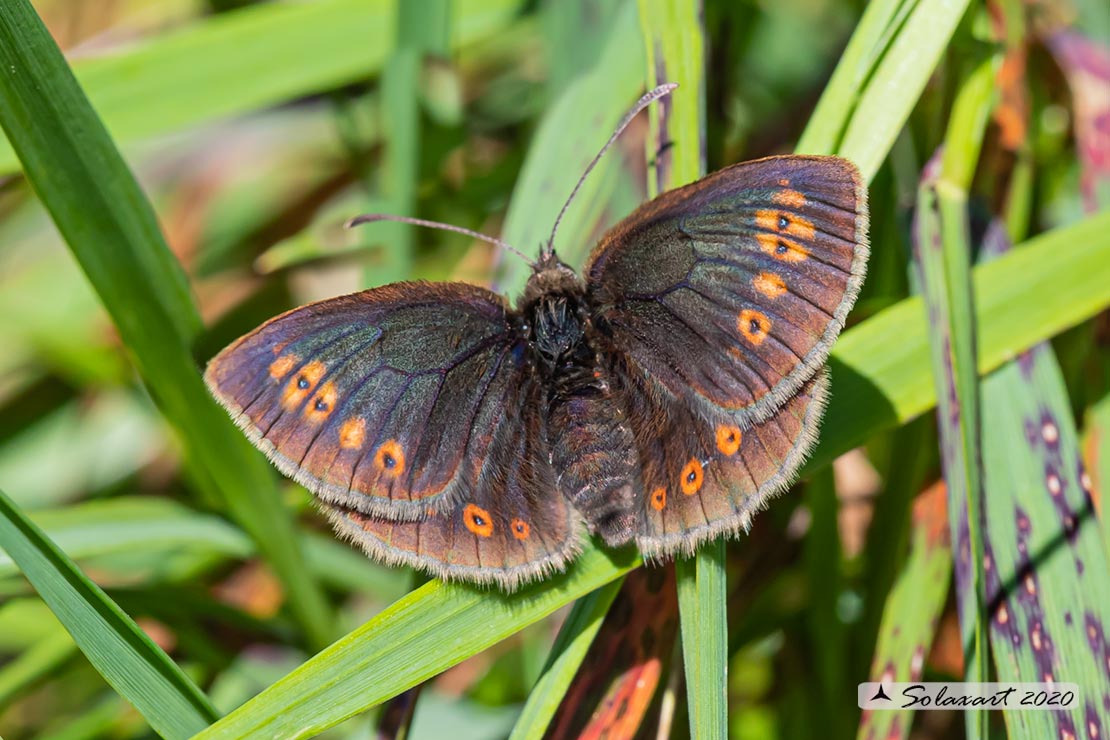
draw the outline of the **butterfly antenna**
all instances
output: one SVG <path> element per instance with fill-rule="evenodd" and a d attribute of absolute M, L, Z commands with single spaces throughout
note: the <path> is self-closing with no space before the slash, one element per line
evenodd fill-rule
<path fill-rule="evenodd" d="M 444 223 L 409 217 L 382 213 L 359 215 L 347 221 L 344 226 L 349 229 L 362 224 L 385 221 L 408 224 L 459 233 L 491 244 L 520 256 L 527 262 L 531 264 L 532 260 L 520 251 L 502 240 L 465 228 Z"/>
<path fill-rule="evenodd" d="M 549 255 L 553 250 L 553 244 L 556 233 L 561 222 L 572 201 L 573 201 L 586 178 L 624 130 L 638 114 L 652 103 L 673 91 L 678 85 L 674 83 L 666 83 L 656 87 L 641 97 L 624 116 L 608 140 L 586 168 L 563 206 L 556 219 L 547 243 L 543 251 L 544 256 Z"/>

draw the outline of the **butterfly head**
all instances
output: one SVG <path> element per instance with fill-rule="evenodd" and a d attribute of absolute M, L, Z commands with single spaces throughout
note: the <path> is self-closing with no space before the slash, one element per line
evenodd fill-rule
<path fill-rule="evenodd" d="M 526 286 L 522 303 L 530 304 L 543 295 L 576 293 L 581 291 L 581 281 L 573 269 L 558 258 L 554 251 L 548 245 L 541 249 L 539 258 L 532 265 L 533 272 Z"/>

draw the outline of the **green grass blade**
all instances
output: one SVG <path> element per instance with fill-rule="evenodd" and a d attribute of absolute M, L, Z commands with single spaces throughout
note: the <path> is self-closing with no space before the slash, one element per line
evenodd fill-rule
<path fill-rule="evenodd" d="M 946 492 L 943 485 L 938 484 L 919 496 L 913 506 L 909 555 L 897 576 L 884 607 L 877 646 L 867 680 L 889 682 L 912 682 L 921 680 L 925 663 L 947 595 L 952 572 L 952 555 L 947 528 Z M 868 712 L 861 720 L 857 739 L 880 738 L 899 740 L 909 736 L 913 710 Z"/>
<path fill-rule="evenodd" d="M 590 543 L 567 574 L 512 597 L 432 583 L 407 597 L 264 691 L 202 734 L 206 738 L 269 737 L 273 735 L 304 737 L 367 709 L 478 652 L 567 603 L 607 583 L 639 564 L 638 558 L 627 552 L 605 554 Z M 980 372 L 991 371 L 1023 349 L 1093 315 L 1110 303 L 1110 283 L 1101 278 L 1110 256 L 1110 213 L 1035 238 L 1005 257 L 974 269 L 980 346 Z M 924 308 L 920 298 L 907 299 L 846 332 L 832 351 L 833 392 L 817 453 L 809 470 L 860 444 L 871 434 L 907 421 L 930 409 L 935 402 Z M 1041 311 L 1027 312 L 1028 295 L 1041 295 Z M 1055 258 L 1066 249 L 1069 261 Z"/>
<path fill-rule="evenodd" d="M 397 3 L 392 0 L 318 0 L 308 3 L 264 3 L 209 17 L 114 54 L 80 60 L 73 65 L 78 79 L 116 140 L 128 142 L 263 108 L 331 88 L 347 85 L 375 74 L 382 68 L 392 49 Z M 454 0 L 452 6 L 456 20 L 451 45 L 456 49 L 501 31 L 516 15 L 521 0 Z M 19 161 L 8 143 L 0 140 L 0 173 L 9 173 L 19 168 Z"/>
<path fill-rule="evenodd" d="M 649 110 L 648 162 L 655 162 L 648 169 L 648 191 L 649 197 L 692 182 L 705 174 L 705 109 L 704 30 L 698 7 L 693 3 L 677 4 L 660 0 L 640 0 L 639 7 L 646 53 L 647 75 L 651 87 L 668 82 L 680 85 L 667 99 Z M 677 585 L 691 736 L 702 738 L 727 738 L 727 614 L 725 594 L 725 547 L 723 538 L 702 547 L 692 560 L 682 559 L 676 562 Z M 673 145 L 664 150 L 664 141 Z"/>
<path fill-rule="evenodd" d="M 510 736 L 510 740 L 538 740 L 544 736 L 582 662 L 602 625 L 609 608 L 621 587 L 621 580 L 614 580 L 575 602 L 555 641 L 541 675 L 532 689 Z"/>
<path fill-rule="evenodd" d="M 797 147 L 798 152 L 838 154 L 854 161 L 869 181 L 874 176 L 918 100 L 968 5 L 970 0 L 919 0 L 915 3 L 870 3 Z M 901 25 L 893 22 L 908 10 L 908 16 Z M 897 33 L 887 46 L 886 38 L 896 26 Z"/>
<path fill-rule="evenodd" d="M 14 561 L 68 631 L 94 667 L 119 694 L 133 704 L 159 734 L 167 738 L 185 738 L 202 728 L 218 716 L 204 695 L 169 657 L 97 586 L 20 511 L 4 493 L 0 491 L 0 545 Z"/>
<path fill-rule="evenodd" d="M 330 616 L 321 591 L 303 565 L 297 533 L 276 489 L 274 476 L 263 456 L 255 451 L 208 395 L 188 349 L 201 325 L 182 272 L 166 246 L 150 206 L 76 82 L 59 51 L 27 0 L 18 0 L 0 5 L 0 123 L 19 155 L 28 178 L 113 319 L 142 376 L 163 413 L 179 432 L 195 469 L 210 489 L 219 490 L 235 518 L 253 535 L 287 589 L 291 610 L 299 617 L 312 643 L 325 645 L 331 633 Z"/>
<path fill-rule="evenodd" d="M 589 546 L 569 573 L 511 595 L 434 581 L 413 592 L 319 654 L 202 733 L 197 738 L 308 738 L 433 676 L 622 575 L 640 562 L 629 549 L 611 554 Z"/>
<path fill-rule="evenodd" d="M 984 482 L 987 526 L 985 530 L 986 599 L 991 608 L 990 636 L 999 681 L 1051 680 L 1076 682 L 1087 699 L 1066 713 L 1006 712 L 1011 739 L 1022 740 L 1064 735 L 1067 729 L 1078 737 L 1091 727 L 1110 728 L 1110 707 L 1094 697 L 1110 696 L 1106 643 L 1110 618 L 1110 567 L 1105 557 L 1105 540 L 1093 511 L 1091 481 L 1084 468 L 1067 389 L 1051 346 L 1042 342 L 982 380 L 983 428 Z M 1005 251 L 1007 245 L 1000 222 L 990 229 L 983 250 L 991 256 Z"/>

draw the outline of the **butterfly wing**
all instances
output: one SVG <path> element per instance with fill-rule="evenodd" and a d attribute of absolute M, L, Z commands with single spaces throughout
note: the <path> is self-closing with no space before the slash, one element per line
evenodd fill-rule
<path fill-rule="evenodd" d="M 252 440 L 284 472 L 331 504 L 398 519 L 416 519 L 431 511 L 449 511 L 477 486 L 490 454 L 490 443 L 506 423 L 505 400 L 526 374 L 524 348 L 502 299 L 489 291 L 461 284 L 408 283 L 388 286 L 305 306 L 276 317 L 225 349 L 211 361 L 204 376 L 212 392 Z"/>
<path fill-rule="evenodd" d="M 585 272 L 596 326 L 670 397 L 688 400 L 709 415 L 727 410 L 743 428 L 767 418 L 814 374 L 826 359 L 863 282 L 868 252 L 866 189 L 854 164 L 836 157 L 785 156 L 737 164 L 650 201 L 612 230 L 593 252 Z"/>
<path fill-rule="evenodd" d="M 728 414 L 710 421 L 681 402 L 653 397 L 647 379 L 626 375 L 629 420 L 641 466 L 641 499 L 637 504 L 637 546 L 646 557 L 664 557 L 680 553 L 691 554 L 701 542 L 748 529 L 753 514 L 790 485 L 816 440 L 827 388 L 827 371 L 821 368 L 777 413 L 743 431 Z"/>
<path fill-rule="evenodd" d="M 417 521 L 397 521 L 324 502 L 323 509 L 337 531 L 363 548 L 372 557 L 392 565 L 402 564 L 422 569 L 441 579 L 496 584 L 509 590 L 562 568 L 579 550 L 581 524 L 578 514 L 558 492 L 549 456 L 541 412 L 544 395 L 538 384 L 528 381 L 511 396 L 504 424 L 499 426 L 489 455 L 470 494 L 447 511 L 436 513 Z"/>

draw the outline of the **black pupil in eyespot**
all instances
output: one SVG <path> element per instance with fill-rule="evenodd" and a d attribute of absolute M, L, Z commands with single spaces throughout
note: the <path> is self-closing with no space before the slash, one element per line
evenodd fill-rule
<path fill-rule="evenodd" d="M 776 251 L 780 254 L 783 254 L 787 252 L 788 248 L 786 245 L 780 242 L 777 247 Z"/>
<path fill-rule="evenodd" d="M 308 380 L 303 377 L 299 377 L 297 383 L 298 388 L 302 389 L 306 389 L 310 386 Z"/>
<path fill-rule="evenodd" d="M 383 463 L 385 467 L 392 468 L 395 464 L 395 459 L 388 453 L 383 454 Z"/>
<path fill-rule="evenodd" d="M 479 515 L 475 514 L 473 517 L 473 523 L 477 526 L 485 526 L 485 520 Z"/>
<path fill-rule="evenodd" d="M 779 229 L 786 229 L 789 225 L 789 219 L 785 216 L 780 216 L 779 221 Z"/>
<path fill-rule="evenodd" d="M 696 478 L 696 472 L 692 471 L 688 474 L 687 478 L 688 482 L 694 482 Z"/>
<path fill-rule="evenodd" d="M 749 326 L 751 333 L 759 333 L 761 330 L 761 323 L 757 320 L 751 320 Z M 731 440 L 731 434 L 730 437 Z"/>
<path fill-rule="evenodd" d="M 318 399 L 315 403 L 315 409 L 318 411 L 325 411 L 327 408 L 327 403 L 322 399 Z"/>
<path fill-rule="evenodd" d="M 519 523 L 516 526 L 516 530 L 519 532 L 523 532 L 524 528 L 523 524 Z"/>

